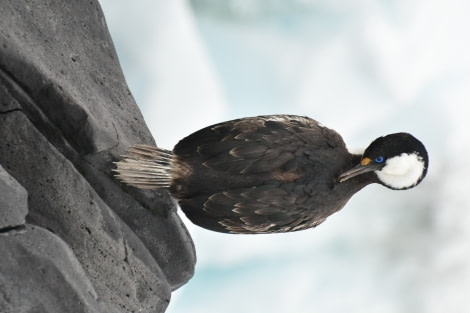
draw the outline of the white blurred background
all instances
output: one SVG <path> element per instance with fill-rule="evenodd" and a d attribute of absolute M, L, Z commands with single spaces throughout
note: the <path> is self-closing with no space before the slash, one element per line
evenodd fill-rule
<path fill-rule="evenodd" d="M 315 229 L 289 234 L 247 236 L 221 234 L 198 228 L 185 219 L 197 249 L 198 261 L 194 279 L 174 293 L 167 312 L 173 313 L 308 312 L 359 312 L 364 313 L 413 312 L 470 312 L 470 91 L 470 2 L 463 0 L 438 1 L 434 0 L 270 0 L 170 0 L 101 0 L 107 23 L 114 41 L 128 83 L 159 146 L 170 149 L 183 137 L 200 128 L 228 119 L 264 114 L 286 113 L 309 116 L 338 131 L 350 147 L 366 146 L 376 137 L 398 131 L 410 132 L 424 142 L 430 155 L 429 175 L 421 185 L 408 191 L 392 191 L 380 186 L 369 186 L 357 194 L 344 209 Z"/>

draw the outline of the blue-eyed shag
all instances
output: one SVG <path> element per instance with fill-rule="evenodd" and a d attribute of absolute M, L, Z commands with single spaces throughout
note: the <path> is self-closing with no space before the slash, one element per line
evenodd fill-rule
<path fill-rule="evenodd" d="M 360 154 L 349 153 L 341 135 L 310 118 L 291 115 L 271 115 L 238 119 L 221 123 L 204 128 L 182 139 L 171 151 L 147 145 L 137 145 L 129 149 L 125 158 L 117 163 L 116 176 L 122 181 L 138 188 L 147 189 L 167 188 L 190 220 L 200 226 L 217 232 L 258 234 L 297 231 L 317 226 L 329 216 L 341 209 L 356 192 L 372 183 L 378 183 L 392 189 L 409 189 L 419 184 L 426 175 L 429 161 L 427 151 L 421 142 L 408 133 L 396 133 L 377 138 Z"/>

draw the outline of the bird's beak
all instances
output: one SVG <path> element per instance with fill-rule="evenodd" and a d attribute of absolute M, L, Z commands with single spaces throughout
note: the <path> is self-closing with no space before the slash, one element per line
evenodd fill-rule
<path fill-rule="evenodd" d="M 343 182 L 354 177 L 362 174 L 380 169 L 382 165 L 374 162 L 372 162 L 372 160 L 368 158 L 362 158 L 361 163 L 349 170 L 345 172 L 339 176 L 339 182 Z"/>

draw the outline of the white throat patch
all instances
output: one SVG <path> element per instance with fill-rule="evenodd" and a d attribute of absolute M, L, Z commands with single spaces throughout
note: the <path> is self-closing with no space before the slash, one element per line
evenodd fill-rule
<path fill-rule="evenodd" d="M 380 170 L 375 172 L 382 183 L 394 189 L 403 189 L 415 186 L 423 175 L 425 164 L 424 160 L 415 153 L 408 154 L 404 153 L 399 156 L 394 157 L 387 160 L 384 167 Z"/>

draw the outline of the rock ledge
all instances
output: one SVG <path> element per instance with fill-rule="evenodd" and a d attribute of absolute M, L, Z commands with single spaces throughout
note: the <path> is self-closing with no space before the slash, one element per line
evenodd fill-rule
<path fill-rule="evenodd" d="M 120 185 L 111 174 L 112 163 L 130 146 L 137 143 L 155 144 L 127 87 L 98 1 L 71 1 L 47 0 L 39 2 L 4 0 L 0 13 L 0 134 L 0 245 L 4 257 L 0 265 L 0 312 L 164 312 L 170 300 L 171 291 L 186 283 L 193 275 L 196 258 L 192 240 L 177 214 L 174 202 L 166 192 L 143 192 Z"/>

